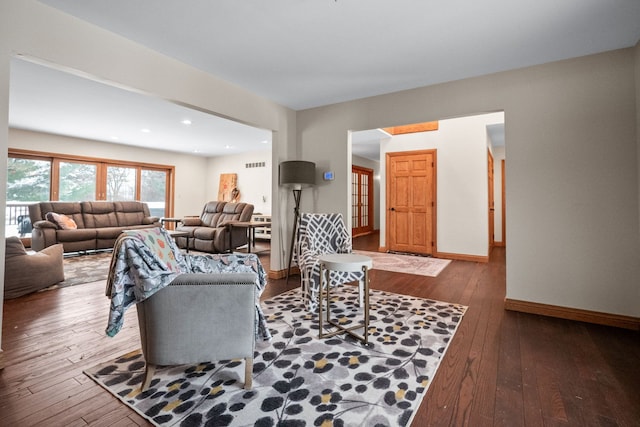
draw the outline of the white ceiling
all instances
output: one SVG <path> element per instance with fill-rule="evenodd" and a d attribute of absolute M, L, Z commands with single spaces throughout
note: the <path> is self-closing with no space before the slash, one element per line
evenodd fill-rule
<path fill-rule="evenodd" d="M 160 99 L 121 89 L 15 58 L 11 64 L 11 75 L 9 121 L 12 127 L 100 141 L 182 152 L 206 157 L 237 154 L 252 151 L 271 151 L 271 131 L 258 129 L 195 110 L 186 108 Z M 182 124 L 185 119 L 191 121 L 189 125 Z"/>
<path fill-rule="evenodd" d="M 470 77 L 632 46 L 640 40 L 640 0 L 540 0 L 536 1 L 488 0 L 481 2 L 435 2 L 424 0 L 215 0 L 192 0 L 188 2 L 165 0 L 39 0 L 44 3 L 208 72 L 273 101 L 297 110 Z M 147 108 L 163 108 L 148 105 L 131 110 L 118 102 L 116 107 L 130 118 L 109 124 L 103 115 L 100 126 L 90 125 L 99 134 L 91 139 L 109 140 L 112 135 L 123 135 L 121 141 L 131 144 L 146 143 L 134 132 L 128 133 L 117 124 L 126 122 L 134 129 L 151 128 L 155 147 L 160 134 L 180 131 L 163 127 L 187 112 L 167 111 L 158 115 L 163 121 L 134 120 Z M 27 117 L 35 107 L 23 91 L 32 83 L 12 71 L 11 123 L 39 121 Z M 53 99 L 37 113 L 39 118 L 62 114 L 66 108 Z M 209 128 L 197 145 L 204 152 L 217 139 Z M 57 86 L 63 93 L 81 96 L 84 90 L 68 79 L 68 87 Z M 82 104 L 88 112 L 93 110 L 96 97 L 83 98 Z M 196 134 L 195 125 L 204 117 L 199 117 L 188 131 Z M 185 141 L 178 133 L 171 143 L 176 149 L 176 140 Z M 46 97 L 49 90 L 41 87 L 41 97 Z M 16 103 L 23 103 L 20 113 Z M 52 123 L 61 121 L 52 116 Z M 46 79 L 42 75 L 31 78 Z"/>

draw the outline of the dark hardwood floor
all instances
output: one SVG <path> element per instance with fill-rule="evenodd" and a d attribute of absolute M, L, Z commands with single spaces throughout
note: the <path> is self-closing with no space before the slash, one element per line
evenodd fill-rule
<path fill-rule="evenodd" d="M 371 272 L 372 288 L 468 305 L 468 310 L 413 421 L 414 426 L 640 426 L 640 335 L 632 331 L 513 312 L 504 311 L 505 283 L 505 249 L 494 248 L 489 263 L 454 261 L 436 278 L 425 277 L 375 270 Z M 0 372 L 0 426 L 7 426 L 124 426 L 149 425 L 146 421 L 85 376 L 82 370 L 139 347 L 135 309 L 128 310 L 124 329 L 112 339 L 104 335 L 108 305 L 103 282 L 33 294 L 4 302 L 3 345 L 6 368 Z M 270 280 L 263 299 L 299 285 L 299 276 L 293 276 L 287 286 L 284 279 Z M 375 251 L 378 246 L 377 234 L 354 239 L 354 249 Z M 267 251 L 259 256 L 267 267 L 269 256 Z"/>

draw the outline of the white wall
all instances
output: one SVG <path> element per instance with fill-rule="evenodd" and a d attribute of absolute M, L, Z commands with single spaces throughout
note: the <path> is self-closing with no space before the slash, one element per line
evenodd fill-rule
<path fill-rule="evenodd" d="M 437 252 L 476 256 L 488 256 L 488 190 L 486 125 L 504 123 L 504 114 L 500 112 L 439 121 L 439 129 L 435 131 L 396 135 L 381 144 L 381 180 L 384 184 L 386 177 L 385 160 L 387 152 L 397 152 L 428 149 L 437 149 Z M 386 223 L 381 219 L 380 245 L 385 246 Z M 380 217 L 385 218 L 385 203 L 381 203 Z M 382 198 L 386 197 L 385 185 L 382 185 Z"/>
<path fill-rule="evenodd" d="M 635 48 L 620 50 L 343 103 L 297 112 L 297 134 L 302 159 L 322 164 L 324 168 L 347 172 L 350 155 L 346 132 L 497 111 L 505 111 L 506 151 L 509 157 L 506 167 L 508 249 L 506 253 L 507 298 L 546 304 L 640 317 L 640 251 L 637 113 Z M 336 172 L 336 182 L 314 188 L 314 197 L 303 200 L 305 210 L 321 209 L 348 214 L 348 182 Z"/>
<path fill-rule="evenodd" d="M 207 158 L 166 151 L 132 147 L 119 144 L 109 143 L 17 129 L 10 129 L 8 147 L 13 148 L 83 156 L 108 159 L 132 161 L 165 165 L 175 166 L 175 203 L 174 216 L 179 217 L 201 213 L 204 203 L 208 200 L 203 179 L 207 174 Z"/>
<path fill-rule="evenodd" d="M 257 152 L 245 153 L 237 155 L 220 157 L 212 157 L 208 159 L 206 186 L 206 197 L 210 200 L 217 200 L 220 175 L 226 173 L 236 173 L 238 188 L 241 194 L 240 201 L 253 204 L 255 213 L 270 215 L 272 210 L 271 205 L 272 184 L 271 179 L 272 170 L 271 151 L 259 151 Z M 247 168 L 245 164 L 265 162 L 265 167 Z"/>

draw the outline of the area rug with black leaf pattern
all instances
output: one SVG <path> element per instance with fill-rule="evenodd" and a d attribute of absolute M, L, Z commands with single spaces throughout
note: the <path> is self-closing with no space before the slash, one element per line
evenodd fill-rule
<path fill-rule="evenodd" d="M 140 392 L 145 360 L 138 350 L 85 371 L 88 376 L 152 423 L 160 426 L 330 426 L 402 426 L 409 425 L 427 390 L 466 310 L 466 306 L 373 290 L 370 295 L 370 314 L 369 343 L 365 345 L 344 334 L 322 339 L 318 338 L 317 314 L 309 314 L 302 305 L 300 291 L 295 289 L 261 302 L 273 336 L 272 341 L 256 343 L 253 373 L 253 389 L 243 390 L 244 360 L 217 361 L 195 365 L 158 368 L 149 390 Z M 363 311 L 358 305 L 357 286 L 345 285 L 333 294 L 332 313 L 343 326 L 359 322 Z"/>

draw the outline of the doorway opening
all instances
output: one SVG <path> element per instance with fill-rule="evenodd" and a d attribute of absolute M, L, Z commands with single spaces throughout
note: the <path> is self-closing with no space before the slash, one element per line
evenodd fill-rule
<path fill-rule="evenodd" d="M 505 200 L 502 188 L 504 181 L 502 162 L 505 158 L 504 127 L 505 120 L 504 111 L 439 120 L 437 130 L 394 135 L 381 129 L 351 132 L 350 139 L 352 146 L 352 164 L 357 166 L 366 153 L 376 176 L 375 185 L 379 187 L 379 199 L 375 201 L 376 206 L 374 221 L 380 232 L 379 251 L 389 250 L 388 232 L 390 195 L 387 186 L 388 177 L 386 161 L 386 154 L 433 149 L 437 151 L 436 191 L 434 216 L 438 219 L 433 230 L 433 256 L 454 259 L 461 259 L 484 262 L 488 260 L 489 246 L 489 153 L 494 157 L 493 175 L 494 179 L 494 215 L 492 235 L 496 246 L 504 246 L 504 218 L 503 209 Z"/>

